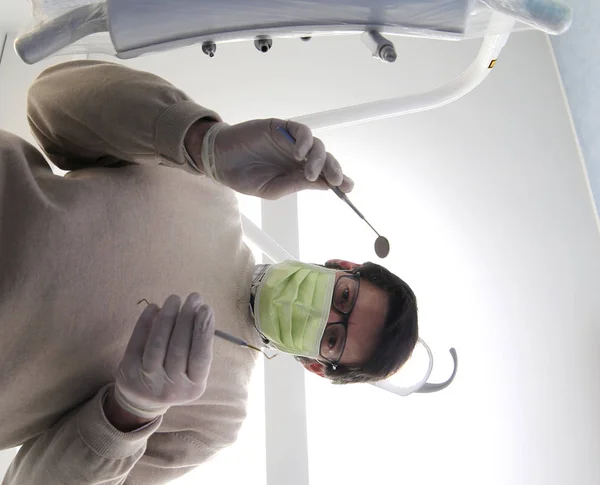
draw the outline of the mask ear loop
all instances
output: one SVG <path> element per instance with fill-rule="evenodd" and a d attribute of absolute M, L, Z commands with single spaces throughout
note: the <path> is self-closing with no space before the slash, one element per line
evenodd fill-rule
<path fill-rule="evenodd" d="M 260 353 L 264 355 L 267 360 L 271 360 L 276 357 L 277 357 L 277 353 L 273 355 L 269 355 L 263 350 L 250 344 L 243 340 L 228 334 L 219 330 L 215 330 L 215 335 L 234 344 L 247 348 Z M 148 299 L 142 299 L 136 303 L 139 305 L 144 302 L 149 305 Z"/>

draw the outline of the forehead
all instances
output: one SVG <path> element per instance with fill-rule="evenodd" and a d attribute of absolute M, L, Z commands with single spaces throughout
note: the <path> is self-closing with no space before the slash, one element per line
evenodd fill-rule
<path fill-rule="evenodd" d="M 388 296 L 385 291 L 361 277 L 358 297 L 349 320 L 347 339 L 341 363 L 348 365 L 359 365 L 365 362 L 375 349 L 379 336 L 384 326 L 388 311 Z"/>

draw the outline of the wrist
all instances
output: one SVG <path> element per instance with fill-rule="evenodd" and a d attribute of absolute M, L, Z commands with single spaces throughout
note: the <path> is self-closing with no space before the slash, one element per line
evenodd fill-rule
<path fill-rule="evenodd" d="M 198 169 L 204 174 L 204 170 L 201 156 L 203 143 L 205 136 L 211 127 L 218 122 L 213 120 L 204 118 L 197 121 L 188 129 L 184 139 L 184 147 L 187 152 Z"/>
<path fill-rule="evenodd" d="M 122 408 L 115 399 L 114 394 L 114 387 L 109 392 L 104 402 L 103 408 L 105 416 L 112 426 L 122 432 L 129 432 L 139 428 L 151 422 L 157 418 L 143 418 L 135 415 Z"/>

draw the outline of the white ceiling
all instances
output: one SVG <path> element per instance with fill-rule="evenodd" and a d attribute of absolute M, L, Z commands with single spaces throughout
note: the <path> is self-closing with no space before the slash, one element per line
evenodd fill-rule
<path fill-rule="evenodd" d="M 31 5 L 30 0 L 0 0 L 0 33 L 18 32 L 27 28 L 30 24 L 32 20 L 31 13 Z"/>

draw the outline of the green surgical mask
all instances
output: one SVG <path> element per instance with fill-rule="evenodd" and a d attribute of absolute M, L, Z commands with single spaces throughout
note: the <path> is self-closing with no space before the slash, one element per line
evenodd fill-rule
<path fill-rule="evenodd" d="M 269 345 L 283 352 L 299 356 L 314 358 L 320 358 L 320 343 L 328 321 L 336 278 L 336 270 L 290 260 L 269 266 L 256 291 L 254 306 L 255 324 L 259 332 L 269 341 Z"/>

